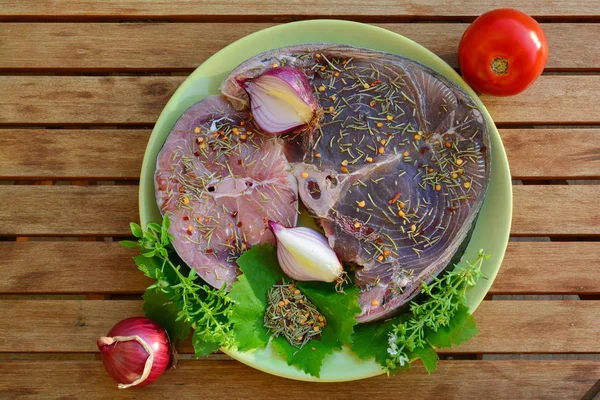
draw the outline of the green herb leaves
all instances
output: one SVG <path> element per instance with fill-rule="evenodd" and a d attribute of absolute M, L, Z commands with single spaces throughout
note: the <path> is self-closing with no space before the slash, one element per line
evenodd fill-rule
<path fill-rule="evenodd" d="M 473 286 L 481 275 L 481 267 L 483 260 L 489 256 L 480 251 L 476 261 L 446 274 L 441 278 L 435 278 L 431 284 L 423 284 L 422 293 L 428 297 L 420 303 L 411 303 L 410 312 L 382 323 L 359 326 L 353 338 L 353 350 L 362 360 L 374 356 L 388 374 L 392 374 L 400 370 L 408 369 L 411 361 L 418 358 L 422 360 L 428 372 L 435 370 L 438 357 L 433 348 L 453 347 L 468 340 L 478 332 L 475 322 L 466 305 L 466 291 L 468 287 Z"/>
<path fill-rule="evenodd" d="M 267 307 L 267 295 L 271 286 L 285 277 L 279 268 L 274 248 L 270 245 L 255 246 L 240 257 L 237 262 L 243 274 L 238 277 L 238 281 L 233 284 L 230 294 L 232 300 L 235 304 L 231 318 L 234 328 L 234 335 L 238 350 L 243 351 L 266 346 L 270 336 L 264 325 L 263 315 Z"/>
<path fill-rule="evenodd" d="M 204 356 L 216 351 L 220 346 L 229 347 L 233 344 L 232 324 L 229 319 L 232 311 L 233 303 L 224 288 L 215 289 L 205 284 L 197 275 L 195 271 L 181 264 L 174 251 L 170 248 L 169 219 L 165 215 L 162 226 L 151 222 L 144 232 L 139 225 L 132 223 L 131 228 L 133 235 L 138 238 L 137 242 L 126 241 L 121 243 L 127 247 L 138 247 L 141 254 L 133 258 L 140 269 L 147 277 L 157 280 L 147 290 L 143 297 L 145 301 L 144 308 L 147 316 L 161 325 L 169 334 L 171 340 L 183 340 L 189 335 L 190 327 L 194 327 L 193 344 L 197 356 Z"/>
<path fill-rule="evenodd" d="M 327 325 L 323 328 L 320 340 L 311 340 L 300 349 L 290 345 L 284 337 L 273 338 L 273 346 L 277 352 L 283 356 L 289 365 L 294 365 L 305 372 L 318 377 L 324 357 L 349 342 L 356 322 L 355 317 L 361 312 L 357 300 L 359 290 L 355 287 L 347 288 L 345 293 L 336 293 L 335 284 L 309 282 L 296 282 L 295 284 L 308 299 L 314 304 L 327 320 Z M 288 280 L 279 268 L 275 248 L 270 245 L 255 246 L 238 258 L 238 264 L 243 273 L 232 287 L 230 295 L 235 304 L 231 318 L 234 326 L 235 338 L 238 350 L 247 350 L 265 347 L 268 343 L 270 336 L 264 325 L 264 314 L 267 307 L 267 295 L 270 288 L 284 279 Z"/>

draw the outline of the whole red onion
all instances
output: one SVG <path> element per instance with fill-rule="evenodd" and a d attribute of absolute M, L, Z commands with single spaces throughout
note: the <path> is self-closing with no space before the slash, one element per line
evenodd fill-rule
<path fill-rule="evenodd" d="M 142 386 L 150 384 L 160 377 L 165 371 L 173 366 L 176 358 L 166 331 L 156 323 L 147 318 L 139 317 L 132 317 L 121 321 L 112 328 L 106 337 L 101 337 L 97 340 L 97 344 L 102 354 L 102 360 L 105 368 L 111 377 L 119 382 L 118 387 L 122 389 L 134 386 Z"/>

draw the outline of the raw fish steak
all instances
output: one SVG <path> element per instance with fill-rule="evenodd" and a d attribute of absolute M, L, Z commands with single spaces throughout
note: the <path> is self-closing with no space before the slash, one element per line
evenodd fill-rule
<path fill-rule="evenodd" d="M 429 281 L 446 267 L 472 228 L 484 199 L 490 175 L 490 146 L 487 124 L 475 102 L 460 88 L 429 68 L 401 56 L 348 46 L 319 44 L 306 44 L 279 49 L 258 55 L 237 67 L 221 86 L 222 91 L 239 110 L 248 107 L 249 98 L 238 83 L 258 76 L 276 64 L 295 67 L 305 72 L 314 88 L 314 93 L 325 114 L 319 127 L 285 135 L 285 151 L 298 183 L 300 198 L 323 228 L 331 246 L 342 259 L 357 266 L 356 282 L 361 289 L 360 301 L 363 313 L 357 318 L 362 323 L 391 316 L 420 291 L 422 282 Z"/>
<path fill-rule="evenodd" d="M 158 156 L 155 177 L 156 199 L 162 214 L 171 217 L 170 233 L 174 236 L 173 245 L 182 260 L 195 269 L 202 278 L 215 287 L 229 286 L 236 278 L 238 273 L 236 261 L 242 251 L 256 244 L 267 242 L 274 243 L 274 238 L 267 224 L 268 220 L 278 221 L 288 226 L 294 226 L 297 218 L 297 183 L 283 152 L 283 140 L 261 134 L 253 122 L 248 112 L 234 110 L 223 96 L 212 96 L 192 105 L 175 124 Z"/>

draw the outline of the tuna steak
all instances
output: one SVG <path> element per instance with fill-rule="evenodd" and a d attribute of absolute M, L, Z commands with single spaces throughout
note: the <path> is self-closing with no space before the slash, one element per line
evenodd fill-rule
<path fill-rule="evenodd" d="M 215 287 L 229 286 L 236 279 L 238 272 L 235 261 L 242 251 L 256 244 L 267 242 L 274 243 L 274 238 L 267 224 L 268 220 L 278 221 L 288 226 L 295 225 L 297 217 L 297 183 L 290 171 L 290 167 L 283 153 L 283 140 L 265 136 L 258 131 L 248 112 L 234 110 L 223 96 L 213 96 L 194 104 L 177 121 L 158 156 L 155 184 L 157 202 L 162 213 L 169 216 L 172 222 L 169 231 L 174 237 L 173 246 L 184 262 L 195 269 L 202 278 Z"/>
<path fill-rule="evenodd" d="M 343 260 L 357 265 L 356 281 L 361 289 L 360 301 L 363 313 L 357 319 L 362 322 L 384 318 L 392 315 L 419 292 L 422 281 L 429 281 L 446 267 L 471 229 L 484 199 L 490 172 L 489 137 L 486 122 L 473 100 L 457 86 L 427 67 L 397 55 L 346 46 L 319 44 L 308 44 L 279 49 L 259 55 L 240 65 L 220 87 L 238 109 L 247 107 L 249 99 L 237 82 L 256 77 L 275 64 L 292 66 L 304 71 L 314 87 L 314 93 L 325 113 L 319 128 L 287 135 L 285 151 L 298 181 L 300 198 L 325 231 L 330 244 Z"/>

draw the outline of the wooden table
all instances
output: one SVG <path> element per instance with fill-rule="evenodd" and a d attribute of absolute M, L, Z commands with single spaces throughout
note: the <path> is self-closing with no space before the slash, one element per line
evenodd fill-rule
<path fill-rule="evenodd" d="M 600 189 L 600 106 L 600 3 L 596 0 L 482 0 L 478 1 L 402 0 L 293 1 L 250 0 L 243 7 L 234 1 L 158 0 L 0 0 L 0 343 L 0 399 L 104 399 L 193 397 L 202 399 L 271 398 L 419 398 L 592 399 L 600 390 Z M 274 24 L 299 19 L 331 17 L 370 22 L 412 38 L 456 66 L 456 49 L 463 30 L 478 14 L 502 6 L 518 7 L 541 20 L 550 43 L 550 56 L 545 74 L 524 94 L 510 98 L 482 97 L 500 130 L 509 158 L 514 181 L 514 215 L 511 239 L 503 266 L 486 300 L 475 314 L 482 333 L 467 344 L 443 354 L 437 371 L 429 376 L 419 364 L 412 372 L 391 378 L 383 376 L 353 383 L 317 385 L 286 380 L 263 374 L 221 355 L 193 361 L 190 343 L 182 345 L 179 367 L 148 388 L 118 391 L 100 363 L 94 340 L 122 318 L 142 314 L 139 295 L 149 283 L 133 266 L 130 251 L 120 247 L 116 241 L 128 235 L 128 222 L 138 219 L 137 191 L 142 156 L 154 121 L 175 89 L 203 60 L 234 40 Z"/>

